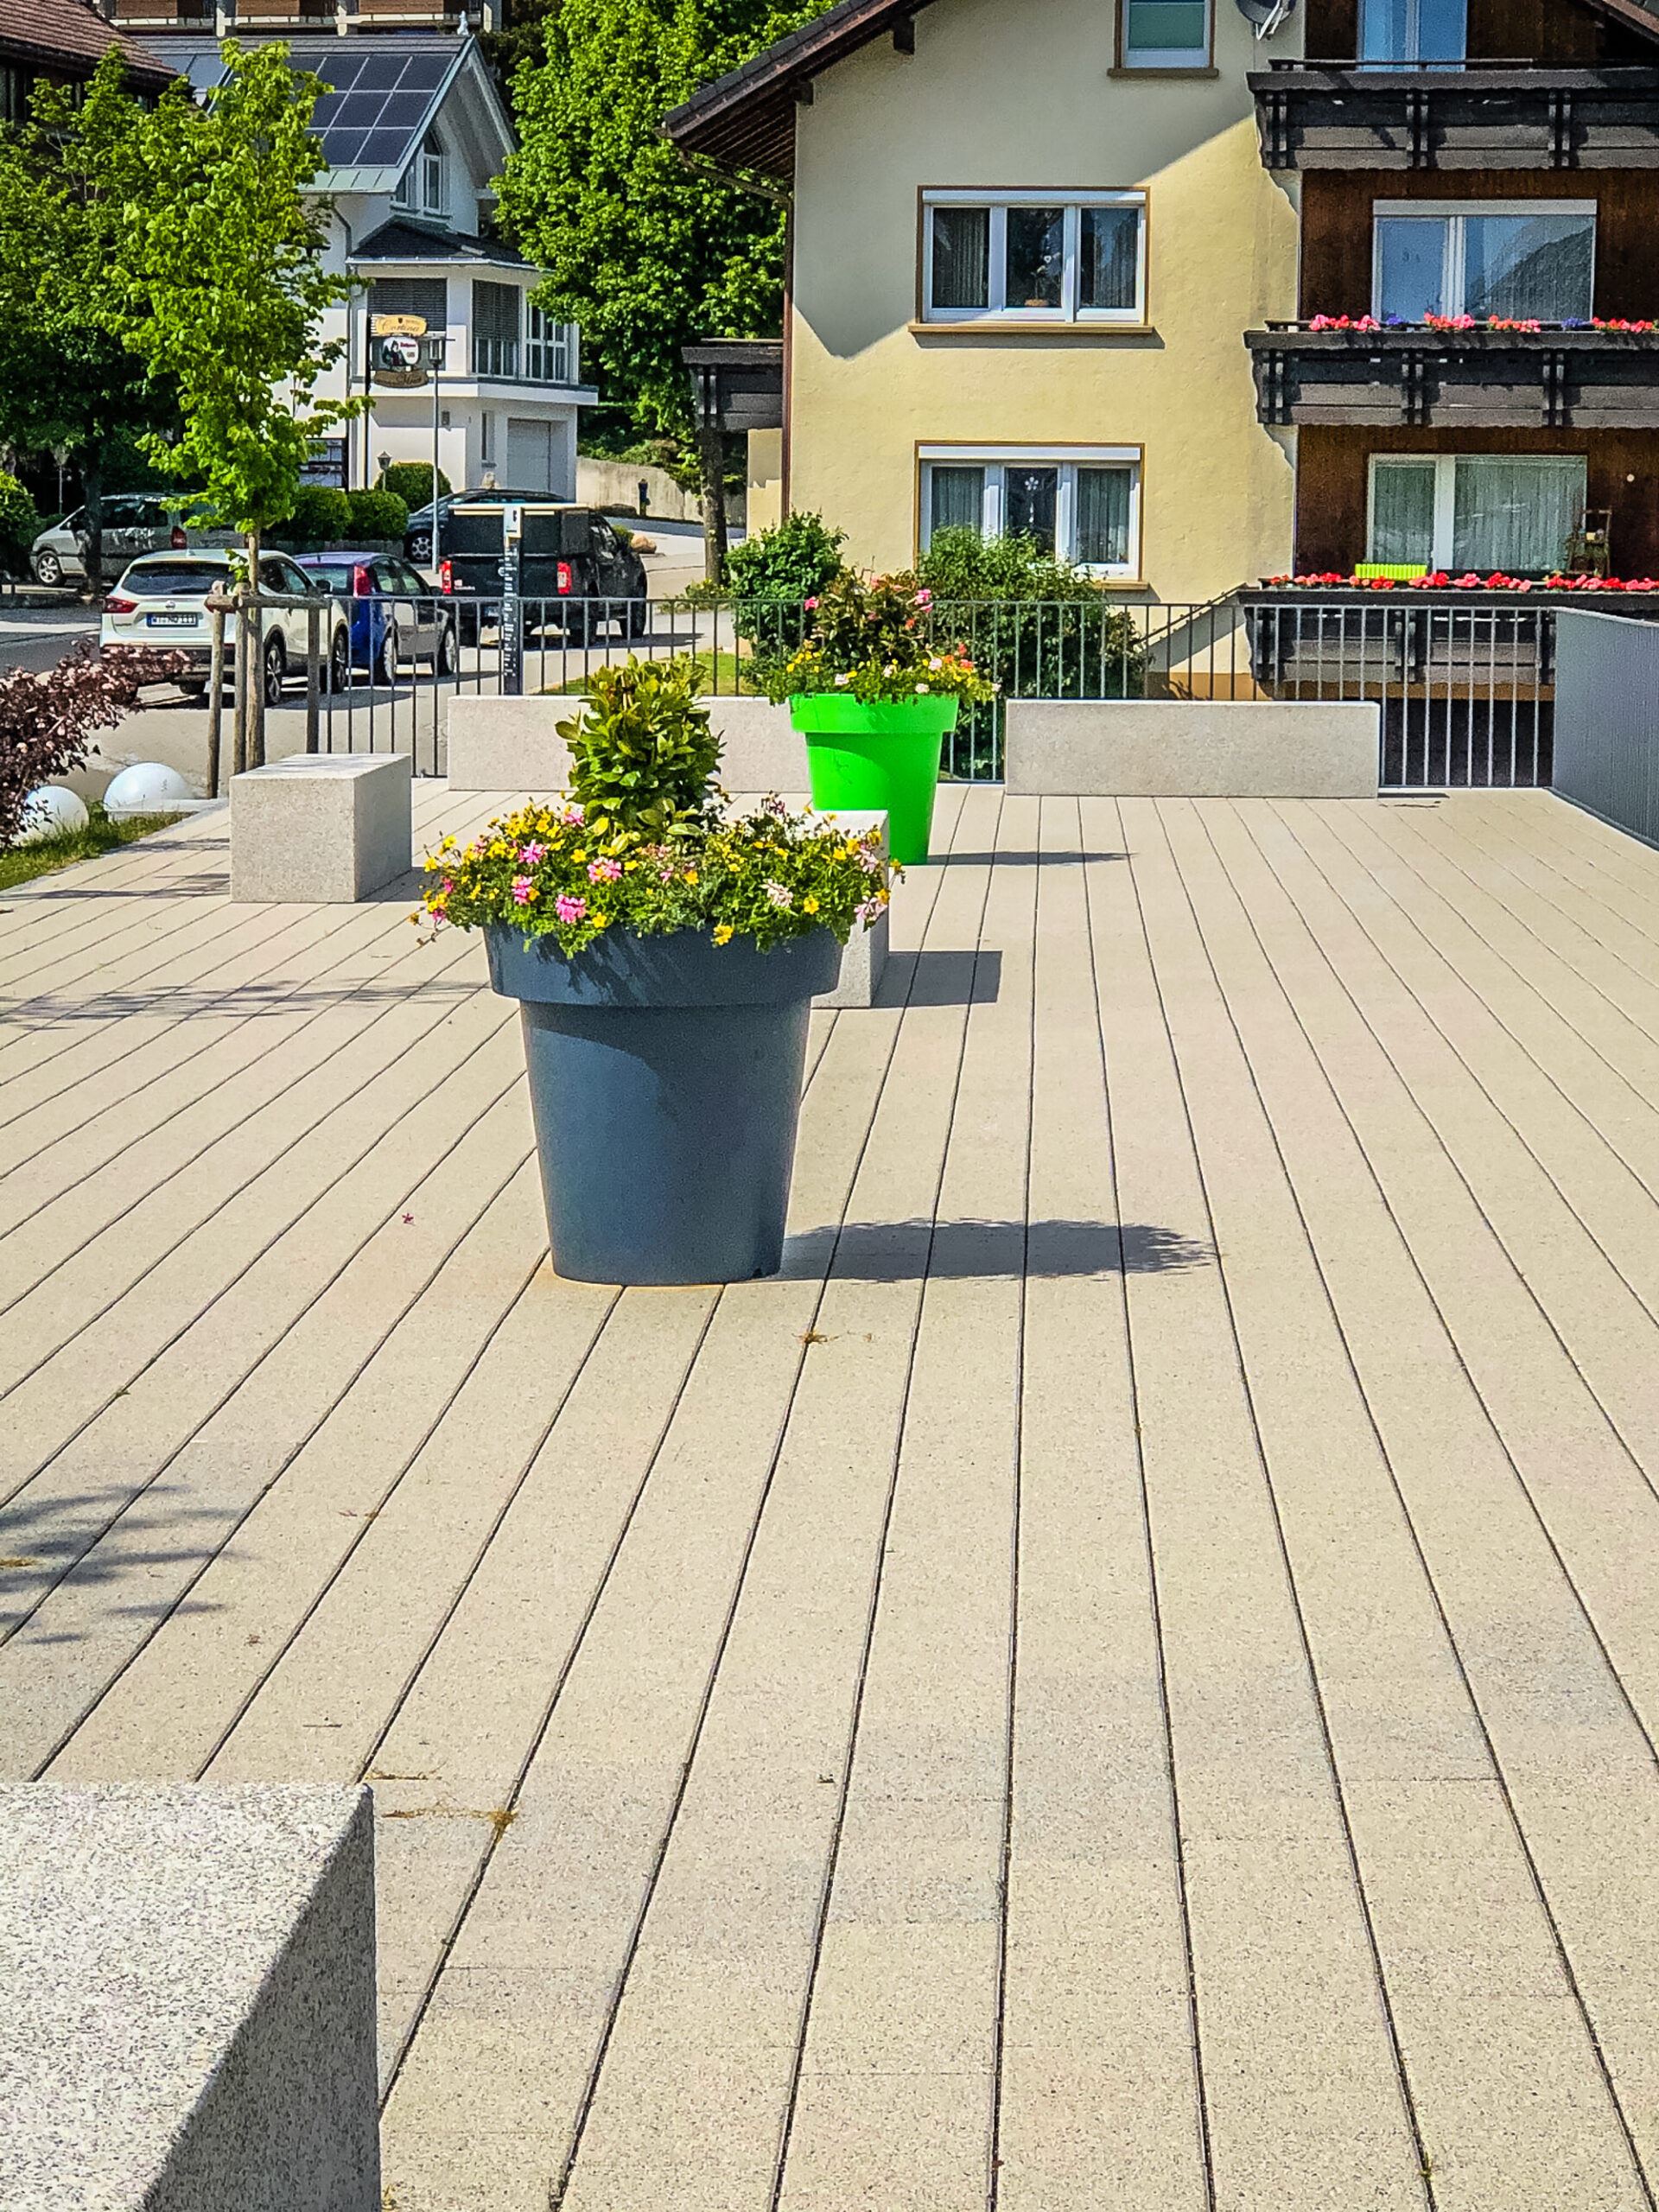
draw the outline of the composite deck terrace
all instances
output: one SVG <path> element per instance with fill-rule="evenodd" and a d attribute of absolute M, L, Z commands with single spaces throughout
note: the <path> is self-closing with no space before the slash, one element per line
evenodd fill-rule
<path fill-rule="evenodd" d="M 378 1808 L 386 2179 L 397 2212 L 1652 2212 L 1659 2145 L 1659 855 L 1539 792 L 1382 803 L 1025 801 L 952 787 L 940 804 L 941 859 L 902 885 L 883 1003 L 815 1020 L 784 1274 L 727 1288 L 620 1292 L 557 1280 L 546 1259 L 516 1024 L 471 940 L 410 929 L 407 886 L 353 909 L 231 906 L 215 816 L 1 899 L 0 1768 L 9 1777 L 372 1780 Z M 417 785 L 423 836 L 487 810 Z"/>

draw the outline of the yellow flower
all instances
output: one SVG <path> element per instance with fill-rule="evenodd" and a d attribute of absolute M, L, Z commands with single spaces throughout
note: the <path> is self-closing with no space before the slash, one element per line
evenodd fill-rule
<path fill-rule="evenodd" d="M 803 901 L 804 911 L 812 914 L 819 910 L 819 900 L 814 896 L 808 896 Z"/>
<path fill-rule="evenodd" d="M 596 912 L 588 918 L 594 926 L 599 928 L 603 928 L 608 925 L 608 916 L 602 912 Z"/>
<path fill-rule="evenodd" d="M 722 925 L 716 927 L 713 933 L 715 944 L 718 946 L 722 946 L 730 941 L 734 932 L 732 925 Z"/>
<path fill-rule="evenodd" d="M 694 868 L 686 871 L 685 880 L 690 884 L 695 884 L 698 880 L 697 872 Z"/>

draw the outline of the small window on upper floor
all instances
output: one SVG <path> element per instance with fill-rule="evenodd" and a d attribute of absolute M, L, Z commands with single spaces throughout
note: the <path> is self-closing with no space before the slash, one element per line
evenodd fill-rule
<path fill-rule="evenodd" d="M 988 196 L 927 193 L 924 200 L 923 313 L 928 321 L 954 322 L 978 321 L 1141 324 L 1146 315 L 1146 198 L 1138 191 L 1104 192 L 1080 198 L 1030 191 Z"/>
<path fill-rule="evenodd" d="M 1368 66 L 1383 67 L 1437 62 L 1456 64 L 1465 60 L 1467 48 L 1467 0 L 1363 0 L 1360 60 Z"/>
<path fill-rule="evenodd" d="M 418 163 L 421 180 L 421 205 L 423 213 L 433 216 L 446 213 L 448 195 L 447 160 L 442 143 L 435 133 L 428 136 L 423 146 Z"/>
<path fill-rule="evenodd" d="M 1207 69 L 1211 66 L 1212 0 L 1120 0 L 1120 61 L 1122 67 L 1154 70 Z"/>

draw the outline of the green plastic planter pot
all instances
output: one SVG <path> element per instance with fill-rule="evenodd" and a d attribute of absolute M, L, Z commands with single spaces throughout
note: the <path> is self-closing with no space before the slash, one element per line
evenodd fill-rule
<path fill-rule="evenodd" d="M 927 860 L 944 734 L 957 725 L 959 702 L 954 697 L 922 696 L 901 702 L 859 701 L 842 692 L 792 696 L 789 701 L 792 726 L 805 737 L 813 804 L 823 810 L 885 810 L 888 815 L 890 849 L 894 861 L 904 866 Z"/>

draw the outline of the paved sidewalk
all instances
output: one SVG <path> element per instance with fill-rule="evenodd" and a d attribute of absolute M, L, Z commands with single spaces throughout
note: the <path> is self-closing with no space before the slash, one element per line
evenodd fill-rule
<path fill-rule="evenodd" d="M 373 1780 L 378 1815 L 386 2177 L 400 2212 L 1652 2212 L 1659 2130 L 1659 856 L 1541 793 L 1376 804 L 1027 802 L 951 788 L 940 810 L 949 863 L 913 871 L 897 899 L 887 1004 L 815 1020 L 785 1274 L 723 1290 L 619 1293 L 558 1281 L 546 1266 L 516 1024 L 466 938 L 419 944 L 401 892 L 353 909 L 230 907 L 220 816 L 0 899 L 0 1771 L 11 1777 Z M 417 785 L 423 837 L 486 811 Z"/>

